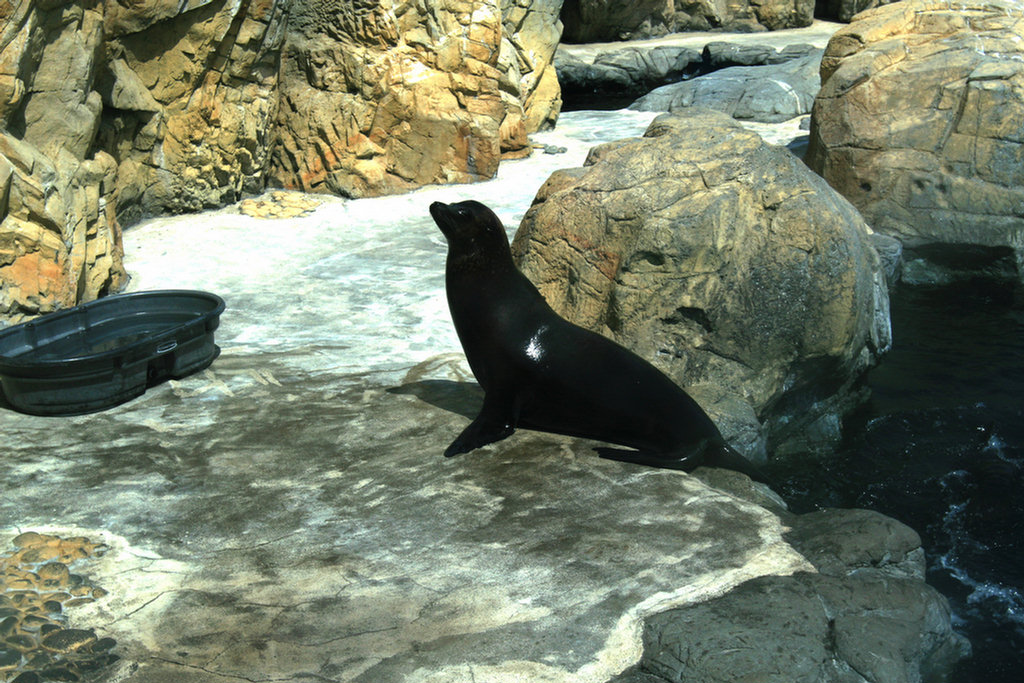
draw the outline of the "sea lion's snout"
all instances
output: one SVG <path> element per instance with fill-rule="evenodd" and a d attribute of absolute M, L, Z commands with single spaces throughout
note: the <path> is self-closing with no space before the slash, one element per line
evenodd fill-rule
<path fill-rule="evenodd" d="M 456 212 L 451 205 L 440 202 L 433 202 L 429 207 L 429 212 L 435 222 L 439 228 L 446 237 L 451 237 L 455 222 Z"/>

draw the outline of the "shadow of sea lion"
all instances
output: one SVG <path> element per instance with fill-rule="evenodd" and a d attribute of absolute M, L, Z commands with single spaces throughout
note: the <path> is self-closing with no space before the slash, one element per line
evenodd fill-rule
<path fill-rule="evenodd" d="M 449 380 L 420 380 L 387 389 L 388 393 L 408 395 L 412 395 L 429 404 L 447 411 L 459 414 L 468 419 L 473 420 L 480 411 L 483 404 L 484 391 L 476 382 L 461 382 Z"/>

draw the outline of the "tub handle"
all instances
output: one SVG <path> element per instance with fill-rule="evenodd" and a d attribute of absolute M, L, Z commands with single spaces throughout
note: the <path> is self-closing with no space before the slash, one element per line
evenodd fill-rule
<path fill-rule="evenodd" d="M 164 354 L 169 352 L 173 350 L 177 347 L 177 340 L 170 340 L 159 345 L 156 350 L 156 354 Z"/>

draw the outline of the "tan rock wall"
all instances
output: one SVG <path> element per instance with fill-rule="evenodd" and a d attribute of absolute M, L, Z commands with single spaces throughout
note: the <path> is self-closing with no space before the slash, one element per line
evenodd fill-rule
<path fill-rule="evenodd" d="M 22 3 L 0 9 L 0 20 L 6 20 L 0 36 L 0 320 L 16 322 L 33 315 L 67 307 L 120 288 L 126 278 L 122 263 L 121 231 L 114 209 L 116 163 L 110 155 L 92 148 L 92 140 L 100 123 L 101 99 L 95 88 L 95 65 L 102 48 L 102 14 L 96 2 L 69 3 Z"/>
<path fill-rule="evenodd" d="M 119 220 L 127 224 L 143 216 L 218 207 L 264 190 L 268 184 L 356 196 L 399 192 L 430 183 L 467 182 L 493 177 L 501 158 L 529 154 L 527 133 L 552 124 L 560 107 L 559 88 L 551 62 L 559 37 L 561 0 L 330 0 L 155 0 L 151 2 L 24 0 L 0 3 L 0 276 L 4 280 L 0 320 L 13 320 L 88 300 L 124 285 Z"/>
<path fill-rule="evenodd" d="M 118 160 L 118 202 L 120 213 L 130 218 L 165 211 L 180 212 L 220 206 L 263 189 L 272 141 L 272 126 L 277 108 L 278 56 L 283 38 L 286 2 L 278 0 L 254 0 L 250 2 L 213 2 L 167 3 L 142 3 L 126 8 L 112 1 L 106 48 L 108 60 L 103 75 L 105 115 L 99 143 Z"/>
<path fill-rule="evenodd" d="M 505 113 L 498 87 L 498 59 L 501 37 L 501 15 L 497 1 L 446 0 L 428 5 L 394 4 L 386 0 L 380 3 L 316 3 L 294 8 L 292 27 L 282 59 L 281 107 L 276 126 L 280 140 L 271 173 L 275 181 L 288 188 L 363 196 L 393 193 L 430 183 L 467 182 L 492 177 L 500 160 L 499 128 Z"/>

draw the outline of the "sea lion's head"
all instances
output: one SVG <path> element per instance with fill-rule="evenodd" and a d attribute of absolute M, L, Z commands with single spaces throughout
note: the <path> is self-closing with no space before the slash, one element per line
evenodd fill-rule
<path fill-rule="evenodd" d="M 505 254 L 509 252 L 508 239 L 503 225 L 498 217 L 487 207 L 479 202 L 470 200 L 451 204 L 436 202 L 432 203 L 429 208 L 432 217 L 448 241 L 450 252 L 473 253 L 483 254 L 498 253 Z"/>

